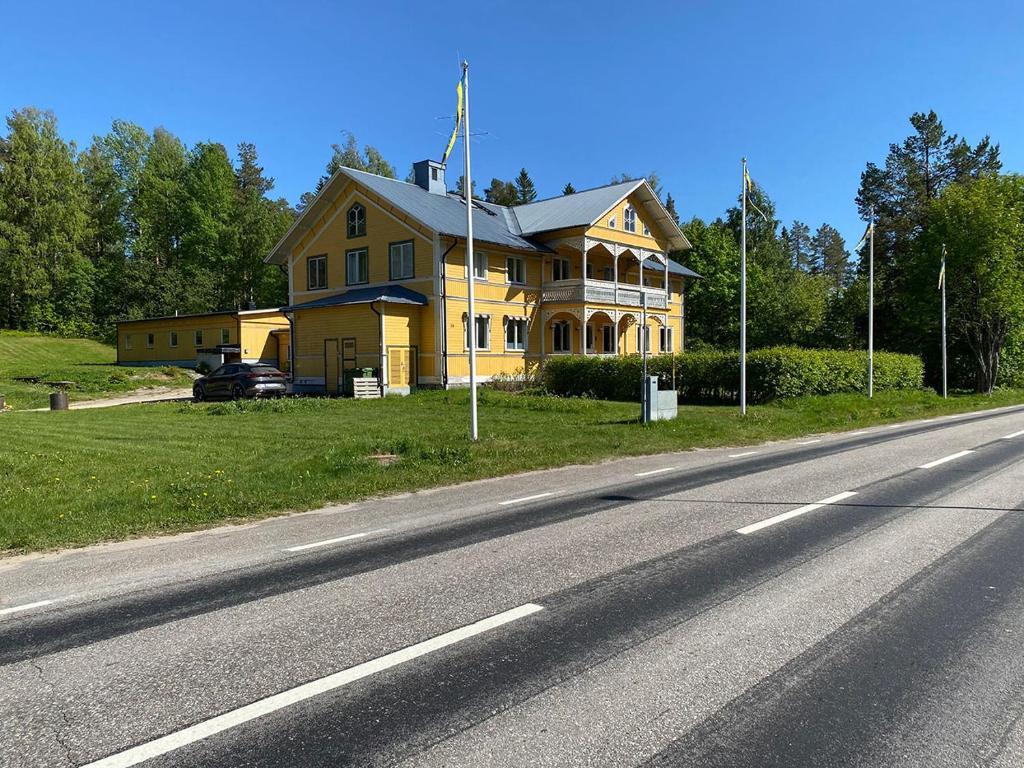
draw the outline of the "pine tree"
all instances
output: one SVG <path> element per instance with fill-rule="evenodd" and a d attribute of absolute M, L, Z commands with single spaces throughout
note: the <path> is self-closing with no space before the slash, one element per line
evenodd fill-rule
<path fill-rule="evenodd" d="M 460 197 L 465 197 L 465 179 L 464 174 L 459 176 L 456 186 L 456 194 Z M 479 199 L 477 192 L 476 193 L 477 183 L 474 178 L 472 185 L 471 196 L 475 199 Z"/>
<path fill-rule="evenodd" d="M 533 202 L 537 197 L 536 188 L 526 169 L 523 167 L 514 182 L 517 193 L 517 204 L 522 205 Z"/>
<path fill-rule="evenodd" d="M 563 196 L 568 195 L 575 194 L 576 190 L 571 182 L 567 182 L 564 187 L 562 191 Z"/>
<path fill-rule="evenodd" d="M 845 246 L 845 241 L 835 228 L 826 223 L 821 225 L 816 232 L 812 241 L 812 247 L 815 263 L 822 274 L 826 275 L 832 288 L 839 290 L 848 283 L 850 275 L 849 254 Z"/>
<path fill-rule="evenodd" d="M 668 193 L 666 199 L 665 206 L 666 210 L 672 218 L 674 222 L 678 225 L 680 222 L 674 199 L 670 193 Z"/>
<path fill-rule="evenodd" d="M 485 190 L 485 200 L 492 203 L 505 206 L 513 206 L 519 203 L 519 193 L 515 183 L 501 180 L 497 178 L 492 178 L 490 185 Z"/>
<path fill-rule="evenodd" d="M 784 246 L 794 268 L 808 273 L 820 270 L 820 261 L 816 258 L 816 253 L 808 225 L 798 220 L 794 220 L 790 229 L 783 228 L 781 236 Z"/>

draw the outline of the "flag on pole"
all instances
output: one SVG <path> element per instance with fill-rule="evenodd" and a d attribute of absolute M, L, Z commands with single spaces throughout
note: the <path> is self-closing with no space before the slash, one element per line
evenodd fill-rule
<path fill-rule="evenodd" d="M 946 249 L 944 244 L 942 250 L 942 260 L 939 277 L 937 290 L 942 290 L 945 281 L 946 263 Z"/>
<path fill-rule="evenodd" d="M 457 108 L 456 121 L 450 138 L 441 160 L 441 164 L 444 165 L 454 146 L 462 122 L 464 98 L 463 83 L 462 79 L 460 79 L 457 86 Z"/>
<path fill-rule="evenodd" d="M 749 192 L 753 191 L 754 183 L 745 167 L 744 170 L 744 194 L 748 203 L 762 218 L 768 224 L 768 218 L 756 205 L 750 198 Z"/>
<path fill-rule="evenodd" d="M 858 242 L 853 249 L 854 252 L 858 251 L 867 241 L 871 232 L 873 223 L 869 223 L 866 228 L 861 238 Z"/>

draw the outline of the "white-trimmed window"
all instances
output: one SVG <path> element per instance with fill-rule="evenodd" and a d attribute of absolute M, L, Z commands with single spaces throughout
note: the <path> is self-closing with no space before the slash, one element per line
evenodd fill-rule
<path fill-rule="evenodd" d="M 357 202 L 347 211 L 347 236 L 350 238 L 362 236 L 366 234 L 366 208 Z"/>
<path fill-rule="evenodd" d="M 368 250 L 363 248 L 346 251 L 346 285 L 351 285 L 364 284 L 368 282 Z"/>
<path fill-rule="evenodd" d="M 623 223 L 623 227 L 624 231 L 635 233 L 636 231 L 636 211 L 632 207 L 627 205 L 624 210 Z"/>
<path fill-rule="evenodd" d="M 659 329 L 660 352 L 665 353 L 669 353 L 673 351 L 673 329 L 670 327 L 664 326 Z"/>
<path fill-rule="evenodd" d="M 477 315 L 475 325 L 475 350 L 490 350 L 490 316 L 486 315 Z M 470 340 L 469 331 L 470 327 L 464 315 L 465 340 L 465 344 L 467 351 L 469 348 Z"/>
<path fill-rule="evenodd" d="M 603 346 L 602 351 L 605 353 L 609 353 L 613 352 L 614 348 L 613 334 L 614 328 L 610 325 L 606 325 L 602 327 L 602 336 Z"/>
<path fill-rule="evenodd" d="M 223 327 L 220 331 L 220 341 L 221 345 L 226 345 L 230 343 L 230 334 L 229 329 Z"/>
<path fill-rule="evenodd" d="M 200 329 L 194 331 L 194 346 L 198 348 L 203 345 L 203 331 Z"/>
<path fill-rule="evenodd" d="M 608 227 L 611 228 L 616 228 L 616 219 L 614 216 L 608 219 Z"/>
<path fill-rule="evenodd" d="M 571 352 L 571 324 L 567 321 L 555 321 L 552 325 L 552 348 L 554 353 L 567 353 Z"/>
<path fill-rule="evenodd" d="M 525 284 L 525 263 L 522 257 L 509 256 L 506 260 L 507 278 L 507 282 L 511 284 Z"/>
<path fill-rule="evenodd" d="M 168 339 L 169 347 L 174 348 L 178 347 L 178 332 L 173 330 L 169 332 Z"/>
<path fill-rule="evenodd" d="M 133 335 L 130 333 L 125 334 L 124 341 L 124 346 L 127 351 L 133 349 Z"/>
<path fill-rule="evenodd" d="M 612 266 L 607 266 L 602 269 L 602 279 L 606 281 L 610 282 L 614 280 L 614 270 Z"/>
<path fill-rule="evenodd" d="M 648 238 L 651 234 L 650 230 L 647 224 L 643 222 L 643 232 L 644 236 L 648 236 Z"/>
<path fill-rule="evenodd" d="M 650 353 L 651 349 L 650 344 L 650 326 L 637 326 L 637 349 L 638 353 L 646 352 Z"/>
<path fill-rule="evenodd" d="M 323 289 L 327 287 L 327 255 L 310 256 L 307 260 L 307 290 L 313 290 Z"/>
<path fill-rule="evenodd" d="M 527 318 L 505 317 L 505 346 L 506 350 L 525 350 L 527 347 L 528 329 L 528 323 Z"/>
<path fill-rule="evenodd" d="M 389 244 L 389 274 L 391 280 L 407 279 L 414 277 L 414 247 L 413 240 Z"/>
<path fill-rule="evenodd" d="M 562 257 L 556 257 L 552 259 L 552 277 L 553 281 L 567 280 L 571 278 L 571 268 L 569 259 Z"/>
<path fill-rule="evenodd" d="M 148 350 L 154 348 L 155 338 L 153 333 L 146 333 L 146 346 Z"/>
<path fill-rule="evenodd" d="M 474 251 L 473 258 L 473 273 L 476 280 L 487 280 L 488 274 L 488 255 L 484 252 Z"/>
<path fill-rule="evenodd" d="M 594 334 L 594 329 L 592 325 L 588 323 L 585 327 L 585 345 L 588 352 L 592 352 L 595 351 L 594 343 L 595 339 Z"/>

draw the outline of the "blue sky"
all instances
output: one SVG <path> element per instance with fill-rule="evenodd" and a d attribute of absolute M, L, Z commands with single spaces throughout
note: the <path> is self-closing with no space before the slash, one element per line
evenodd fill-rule
<path fill-rule="evenodd" d="M 453 106 L 460 55 L 471 63 L 474 172 L 481 190 L 492 176 L 511 178 L 526 165 L 543 197 L 558 194 L 567 180 L 580 189 L 607 183 L 613 174 L 657 171 L 684 216 L 717 217 L 737 199 L 740 156 L 747 155 L 753 176 L 776 201 L 781 219 L 835 224 L 851 244 L 861 235 L 853 199 L 866 160 L 883 161 L 889 144 L 908 135 L 910 113 L 935 109 L 948 127 L 974 142 L 987 132 L 1001 144 L 1005 170 L 1020 171 L 1024 165 L 1024 6 L 1018 3 L 886 2 L 618 2 L 334 3 L 314 1 L 291 5 L 255 0 L 233 3 L 16 3 L 3 0 L 4 42 L 0 49 L 0 109 L 34 105 L 56 111 L 63 135 L 83 145 L 120 117 L 150 128 L 161 124 L 189 143 L 254 141 L 279 193 L 292 201 L 314 185 L 343 129 L 378 147 L 404 177 L 412 161 L 440 155 Z"/>

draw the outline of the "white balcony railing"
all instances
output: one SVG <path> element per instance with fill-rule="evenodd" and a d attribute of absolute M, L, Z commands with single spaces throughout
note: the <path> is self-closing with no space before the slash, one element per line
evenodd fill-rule
<path fill-rule="evenodd" d="M 642 292 L 647 294 L 647 307 L 653 309 L 666 309 L 668 305 L 666 292 L 662 288 L 642 287 L 637 285 L 621 284 L 617 286 L 612 281 L 571 279 L 546 283 L 542 286 L 542 301 L 546 303 L 597 303 L 638 307 L 642 306 Z"/>

